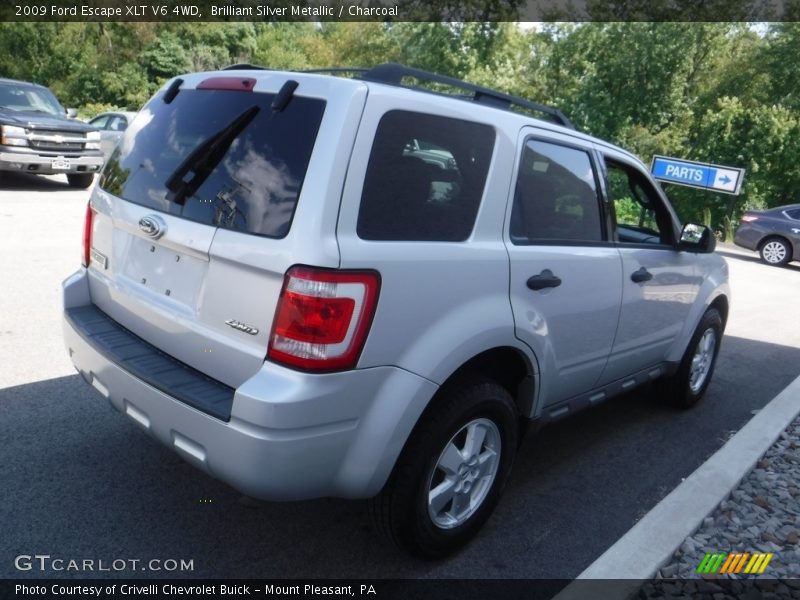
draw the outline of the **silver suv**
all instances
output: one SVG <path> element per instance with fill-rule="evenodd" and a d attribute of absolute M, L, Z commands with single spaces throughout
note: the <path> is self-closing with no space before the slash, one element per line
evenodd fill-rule
<path fill-rule="evenodd" d="M 390 63 L 348 78 L 318 73 L 280 72 L 240 65 L 231 70 L 186 75 L 169 82 L 139 113 L 109 160 L 86 208 L 83 267 L 64 282 L 64 333 L 69 354 L 83 378 L 122 413 L 195 466 L 254 498 L 296 500 L 327 496 L 373 499 L 377 520 L 402 548 L 425 557 L 442 557 L 466 543 L 489 517 L 507 481 L 524 425 L 554 420 L 650 381 L 682 408 L 696 403 L 709 385 L 728 313 L 727 269 L 707 228 L 680 224 L 665 195 L 639 160 L 619 148 L 575 131 L 560 111 L 448 78 Z"/>

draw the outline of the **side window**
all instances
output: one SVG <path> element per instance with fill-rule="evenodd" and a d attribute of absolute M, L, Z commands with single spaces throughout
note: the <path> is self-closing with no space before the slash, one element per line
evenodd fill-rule
<path fill-rule="evenodd" d="M 800 221 L 800 209 L 793 209 L 785 211 L 788 216 L 792 219 Z"/>
<path fill-rule="evenodd" d="M 383 116 L 378 126 L 365 177 L 356 231 L 360 238 L 368 240 L 421 241 L 462 241 L 468 238 L 473 228 L 485 185 L 495 140 L 495 130 L 489 126 L 456 119 L 405 111 L 390 111 Z"/>
<path fill-rule="evenodd" d="M 512 243 L 520 245 L 551 240 L 595 242 L 603 239 L 599 198 L 591 159 L 587 151 L 530 139 L 526 144 L 521 160 L 510 224 L 510 234 Z"/>
<path fill-rule="evenodd" d="M 108 114 L 103 116 L 90 120 L 89 124 L 99 129 L 105 129 L 109 118 Z"/>
<path fill-rule="evenodd" d="M 127 127 L 127 122 L 125 118 L 118 116 L 114 116 L 110 121 L 107 128 L 111 131 L 116 131 L 123 132 Z"/>
<path fill-rule="evenodd" d="M 655 244 L 671 245 L 675 242 L 671 219 L 660 197 L 645 176 L 632 166 L 606 159 L 607 175 L 607 191 L 614 208 L 617 240 L 622 243 Z"/>

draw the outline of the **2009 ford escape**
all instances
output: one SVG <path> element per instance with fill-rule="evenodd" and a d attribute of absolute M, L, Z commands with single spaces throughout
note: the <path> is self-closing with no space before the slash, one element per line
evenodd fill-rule
<path fill-rule="evenodd" d="M 467 542 L 490 516 L 511 470 L 523 423 L 555 419 L 651 380 L 677 405 L 689 407 L 703 395 L 711 378 L 728 311 L 727 269 L 707 228 L 680 224 L 666 197 L 638 159 L 617 147 L 575 131 L 559 111 L 448 78 L 395 65 L 383 65 L 349 78 L 316 73 L 278 72 L 241 65 L 230 70 L 181 76 L 168 84 L 141 110 L 107 164 L 86 211 L 83 267 L 63 283 L 65 342 L 76 368 L 112 405 L 191 463 L 251 496 L 288 501 L 324 496 L 372 498 L 378 519 L 398 545 L 421 556 L 442 557 Z M 427 82 L 461 90 L 451 97 L 413 87 Z"/>

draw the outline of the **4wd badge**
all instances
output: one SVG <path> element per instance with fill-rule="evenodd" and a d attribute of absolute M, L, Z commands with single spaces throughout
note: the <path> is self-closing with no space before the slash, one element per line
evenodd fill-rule
<path fill-rule="evenodd" d="M 257 335 L 259 331 L 257 328 L 250 326 L 239 321 L 234 319 L 230 319 L 224 322 L 229 326 L 240 331 L 247 333 L 251 335 Z"/>

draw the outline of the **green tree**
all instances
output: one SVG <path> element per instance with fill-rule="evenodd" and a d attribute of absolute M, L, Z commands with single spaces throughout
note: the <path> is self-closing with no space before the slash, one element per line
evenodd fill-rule
<path fill-rule="evenodd" d="M 153 42 L 146 47 L 140 56 L 139 63 L 144 70 L 149 81 L 158 81 L 167 79 L 191 69 L 190 55 L 180 37 L 171 31 L 165 28 Z"/>
<path fill-rule="evenodd" d="M 64 74 L 59 65 L 61 58 L 53 51 L 59 34 L 59 23 L 0 23 L 0 74 L 7 77 L 49 84 Z"/>
<path fill-rule="evenodd" d="M 716 162 L 746 167 L 743 197 L 727 196 L 723 203 L 723 213 L 717 216 L 717 220 L 737 218 L 744 208 L 772 207 L 796 201 L 800 183 L 800 120 L 797 113 L 784 106 L 776 105 L 749 107 L 736 98 L 721 98 L 714 110 L 707 111 L 696 134 L 696 152 L 705 156 L 712 156 Z"/>
<path fill-rule="evenodd" d="M 316 33 L 314 25 L 310 23 L 265 23 L 258 30 L 256 37 L 256 47 L 252 59 L 254 63 L 276 69 L 300 69 L 309 68 L 310 63 L 307 46 L 311 39 Z"/>

